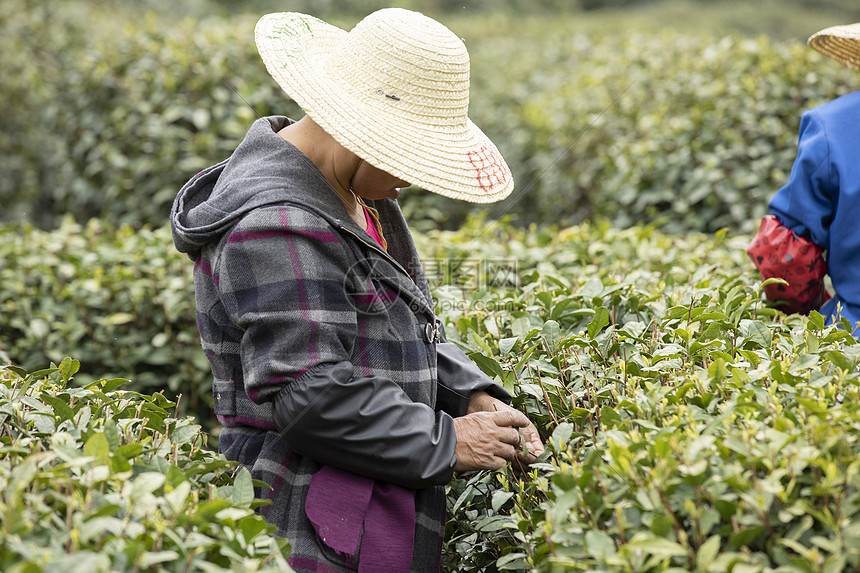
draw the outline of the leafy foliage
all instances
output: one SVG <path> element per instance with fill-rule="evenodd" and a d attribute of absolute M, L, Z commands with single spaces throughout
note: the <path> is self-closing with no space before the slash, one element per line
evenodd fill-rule
<path fill-rule="evenodd" d="M 674 31 L 651 35 L 627 34 L 598 37 L 589 34 L 571 35 L 549 30 L 540 51 L 525 51 L 502 40 L 478 47 L 491 49 L 496 59 L 479 57 L 488 69 L 475 77 L 473 114 L 478 125 L 492 125 L 518 182 L 514 195 L 496 209 L 519 215 L 521 222 L 577 222 L 598 216 L 622 227 L 639 222 L 659 221 L 667 232 L 693 230 L 712 232 L 724 227 L 750 233 L 774 191 L 786 183 L 796 152 L 797 128 L 802 111 L 855 89 L 854 74 L 798 43 L 776 43 L 762 37 L 756 40 L 681 35 Z M 517 77 L 516 86 L 496 81 L 500 77 Z"/>
<path fill-rule="evenodd" d="M 146 395 L 117 389 L 128 381 L 123 379 L 98 380 L 80 388 L 69 385 L 80 364 L 68 357 L 57 366 L 29 373 L 11 365 L 0 370 L 0 569 L 10 573 L 37 573 L 54 570 L 72 573 L 129 572 L 289 572 L 285 559 L 289 547 L 284 540 L 272 537 L 264 518 L 255 511 L 254 485 L 247 468 L 232 476 L 233 463 L 205 448 L 206 436 L 192 419 L 172 417 L 170 409 L 176 406 L 160 394 Z"/>
<path fill-rule="evenodd" d="M 493 245 L 479 251 L 495 258 L 516 256 L 522 281 L 519 289 L 462 289 L 454 283 L 436 289 L 466 303 L 447 316 L 449 338 L 458 339 L 479 365 L 514 394 L 514 403 L 536 421 L 549 445 L 549 452 L 527 472 L 480 473 L 461 477 L 451 485 L 447 554 L 450 571 L 521 570 L 554 571 L 840 571 L 860 567 L 860 483 L 857 479 L 860 429 L 860 347 L 847 325 L 825 327 L 822 316 L 788 317 L 760 304 L 760 283 L 746 269 L 742 238 L 667 237 L 642 228 L 619 231 L 604 227 L 523 232 L 478 226 L 425 243 L 437 256 L 474 257 L 477 245 Z"/>
<path fill-rule="evenodd" d="M 288 99 L 268 77 L 253 48 L 253 19 L 198 22 L 190 19 L 168 24 L 153 15 L 126 20 L 100 12 L 98 6 L 76 2 L 55 11 L 53 2 L 10 0 L 6 7 L 0 43 L 4 69 L 9 61 L 8 97 L 2 97 L 4 114 L 20 123 L 0 136 L 4 177 L 0 183 L 2 202 L 14 208 L 3 213 L 11 221 L 23 216 L 43 227 L 54 227 L 65 214 L 81 221 L 97 216 L 117 222 L 164 224 L 179 186 L 200 169 L 228 157 L 258 114 L 296 113 Z"/>
<path fill-rule="evenodd" d="M 201 420 L 209 420 L 212 401 L 208 363 L 200 347 L 195 318 L 191 262 L 173 249 L 169 228 L 135 230 L 128 225 L 116 227 L 92 219 L 85 227 L 68 220 L 51 233 L 38 230 L 28 225 L 0 226 L 0 342 L 15 363 L 31 371 L 51 362 L 59 363 L 67 354 L 74 354 L 90 371 L 133 378 L 135 390 L 145 394 L 164 390 L 172 399 L 184 393 L 183 409 L 197 414 Z M 83 372 L 76 378 L 84 384 L 92 380 Z"/>
<path fill-rule="evenodd" d="M 746 237 L 717 234 L 666 235 L 647 225 L 620 230 L 605 223 L 526 229 L 472 217 L 459 232 L 436 231 L 416 234 L 449 336 L 514 395 L 514 405 L 530 414 L 549 445 L 549 451 L 533 468 L 461 475 L 450 485 L 446 567 L 449 571 L 525 570 L 545 572 L 568 570 L 641 571 L 833 571 L 858 567 L 858 457 L 860 349 L 848 326 L 825 327 L 821 316 L 787 316 L 763 304 L 760 282 L 744 253 Z M 44 348 L 88 350 L 94 361 L 114 372 L 126 367 L 142 380 L 173 379 L 175 367 L 187 367 L 186 381 L 198 380 L 198 392 L 208 394 L 206 368 L 189 357 L 200 352 L 193 326 L 189 261 L 170 248 L 167 228 L 135 233 L 131 228 L 67 223 L 52 234 L 17 225 L 3 230 L 2 275 L 2 339 L 13 361 L 47 359 Z M 82 389 L 65 383 L 73 366 L 64 361 L 59 370 L 34 374 L 24 386 L 38 388 L 32 399 L 14 389 L 3 394 L 10 400 L 19 395 L 26 408 L 0 406 L 9 423 L 3 429 L 25 427 L 30 438 L 67 432 L 86 456 L 103 452 L 99 435 L 113 418 L 120 431 L 132 416 L 147 445 L 130 466 L 159 464 L 147 451 L 172 455 L 152 432 L 169 435 L 195 423 L 147 413 L 151 408 L 167 409 L 165 397 L 121 393 L 133 406 L 91 406 L 86 429 L 77 424 L 85 399 L 121 398 L 83 375 L 75 376 Z M 130 295 L 146 309 L 127 332 L 104 318 L 131 306 Z M 169 341 L 171 361 L 147 366 L 141 357 L 159 350 L 150 343 L 157 338 Z M 126 337 L 111 352 L 129 361 L 118 367 L 96 348 L 116 335 Z M 228 485 L 179 463 L 192 485 Z M 194 442 L 174 439 L 188 456 L 212 456 Z M 97 326 L 92 335 L 66 339 L 79 322 Z M 97 547 L 118 560 L 112 541 Z M 134 382 L 129 386 L 150 393 L 156 386 Z M 16 384 L 28 379 L 23 371 L 11 369 Z M 88 461 L 76 476 L 84 488 Z M 97 278 L 100 289 L 80 286 Z M 65 504 L 54 521 L 65 523 Z M 136 344 L 139 353 L 121 354 Z M 125 446 L 118 442 L 110 460 Z"/>
<path fill-rule="evenodd" d="M 659 219 L 669 231 L 689 229 L 712 232 L 724 226 L 747 232 L 775 189 L 784 184 L 794 156 L 800 111 L 854 89 L 854 74 L 795 41 L 747 40 L 707 32 L 617 33 L 618 23 L 612 20 L 612 33 L 582 31 L 575 12 L 568 10 L 562 16 L 523 23 L 521 18 L 497 14 L 453 21 L 452 26 L 465 38 L 472 57 L 472 117 L 502 149 L 514 172 L 518 192 L 497 208 L 518 216 L 518 225 L 532 222 L 572 224 L 597 216 L 622 226 Z M 52 2 L 8 0 L 0 31 L 0 64 L 4 70 L 0 110 L 11 123 L 0 136 L 0 202 L 9 207 L 0 215 L 7 220 L 25 218 L 44 228 L 56 226 L 64 214 L 83 221 L 95 216 L 121 223 L 163 225 L 177 189 L 197 171 L 230 155 L 256 116 L 280 113 L 295 117 L 300 113 L 265 72 L 253 45 L 254 14 L 232 14 L 226 18 L 176 19 L 70 1 L 57 9 Z M 424 220 L 423 228 L 459 224 L 474 207 L 427 194 L 408 193 L 403 204 L 416 224 Z"/>

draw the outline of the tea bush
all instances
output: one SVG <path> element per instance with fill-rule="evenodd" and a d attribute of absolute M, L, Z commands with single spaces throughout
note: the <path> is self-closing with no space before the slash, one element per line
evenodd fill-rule
<path fill-rule="evenodd" d="M 0 26 L 0 57 L 6 74 L 0 111 L 15 122 L 0 137 L 2 153 L 0 192 L 5 220 L 27 219 L 47 228 L 57 225 L 64 214 L 83 221 L 95 216 L 121 223 L 164 225 L 179 185 L 203 167 L 229 156 L 257 114 L 296 112 L 264 70 L 253 48 L 253 19 L 165 21 L 152 14 L 127 20 L 89 3 L 72 2 L 54 11 L 55 2 L 8 0 Z"/>
<path fill-rule="evenodd" d="M 725 227 L 748 233 L 772 193 L 785 182 L 793 159 L 800 111 L 854 89 L 856 75 L 795 41 L 748 40 L 701 31 L 654 34 L 582 32 L 574 12 L 565 10 L 562 17 L 529 20 L 502 14 L 452 19 L 452 25 L 465 39 L 472 57 L 472 117 L 500 147 L 511 166 L 518 186 L 515 195 L 490 212 L 516 214 L 518 225 L 533 222 L 569 224 L 601 216 L 620 226 L 661 219 L 669 232 L 688 229 L 712 232 Z M 254 13 L 180 19 L 124 9 L 107 10 L 88 3 L 8 0 L 0 26 L 0 64 L 5 74 L 0 90 L 0 111 L 10 123 L 0 136 L 0 201 L 6 207 L 0 215 L 6 221 L 25 218 L 44 228 L 58 225 L 63 215 L 162 226 L 178 187 L 199 170 L 228 156 L 257 115 L 280 113 L 296 117 L 300 112 L 267 75 L 253 46 Z M 476 207 L 410 191 L 404 198 L 404 207 L 422 228 L 458 225 Z M 334 20 L 349 28 L 356 18 Z"/>
<path fill-rule="evenodd" d="M 536 571 L 845 571 L 860 568 L 860 406 L 860 346 L 847 325 L 825 327 L 821 315 L 787 317 L 761 303 L 759 280 L 747 268 L 743 237 L 668 237 L 643 228 L 620 231 L 598 226 L 560 231 L 475 227 L 425 243 L 435 257 L 466 261 L 485 254 L 493 260 L 518 262 L 519 288 L 502 288 L 489 277 L 460 282 L 452 272 L 439 303 L 462 302 L 446 319 L 449 338 L 459 341 L 482 368 L 512 392 L 515 405 L 528 412 L 548 441 L 549 451 L 529 471 L 479 472 L 452 483 L 446 557 L 449 571 L 523 570 Z"/>
<path fill-rule="evenodd" d="M 457 232 L 437 231 L 415 234 L 449 338 L 462 346 L 484 370 L 511 391 L 516 406 L 529 414 L 548 443 L 548 452 L 533 468 L 459 475 L 450 486 L 446 571 L 526 570 L 544 572 L 571 570 L 636 571 L 835 571 L 857 569 L 860 519 L 858 459 L 860 348 L 847 325 L 825 328 L 821 316 L 787 316 L 763 303 L 760 282 L 744 251 L 748 237 L 724 233 L 667 235 L 648 225 L 619 230 L 604 222 L 568 227 L 515 227 L 509 222 L 472 218 Z M 161 388 L 196 396 L 203 411 L 194 423 L 141 414 L 146 431 L 166 433 L 185 425 L 208 426 L 208 376 L 194 328 L 190 261 L 172 250 L 167 228 L 139 231 L 92 222 L 84 228 L 69 221 L 52 233 L 19 225 L 3 228 L 0 243 L 0 338 L 10 359 L 31 369 L 57 359 L 63 348 L 89 356 L 86 368 L 133 372 L 130 397 L 165 409 L 166 398 L 148 395 Z M 66 382 L 71 365 L 65 361 L 57 371 L 32 375 L 63 386 L 26 400 L 29 423 L 42 424 L 50 410 L 55 430 L 72 414 L 79 415 L 83 397 L 110 393 L 82 374 L 75 374 L 76 388 Z M 126 418 L 105 406 L 87 420 L 99 429 L 105 417 Z M 93 431 L 87 430 L 76 443 L 85 453 Z M 146 359 L 161 352 L 168 358 L 153 364 Z M 27 378 L 23 370 L 10 370 L 18 380 Z M 18 412 L 0 405 L 0 415 Z"/>
<path fill-rule="evenodd" d="M 513 195 L 491 212 L 517 213 L 521 222 L 577 222 L 597 216 L 610 219 L 617 227 L 658 220 L 668 232 L 691 230 L 714 232 L 726 226 L 736 232 L 751 232 L 773 192 L 786 182 L 796 151 L 800 112 L 856 88 L 855 75 L 800 44 L 726 37 L 688 36 L 669 31 L 650 35 L 631 33 L 598 37 L 586 34 L 571 35 L 549 28 L 539 51 L 524 50 L 501 39 L 477 46 L 475 58 L 485 68 L 475 76 L 472 110 L 476 123 L 493 127 L 504 156 L 511 162 L 518 185 Z"/>
<path fill-rule="evenodd" d="M 246 468 L 234 475 L 234 464 L 205 448 L 206 436 L 190 418 L 173 417 L 174 404 L 159 394 L 146 395 L 118 389 L 127 379 L 98 380 L 80 388 L 70 384 L 80 364 L 68 357 L 57 366 L 29 373 L 17 367 L 0 366 L 0 569 L 8 573 L 41 573 L 48 570 L 69 573 L 141 572 L 146 573 L 290 572 L 285 560 L 290 548 L 284 540 L 272 537 L 263 517 L 253 510 L 262 502 L 254 498 L 254 484 Z"/>
<path fill-rule="evenodd" d="M 136 230 L 127 225 L 115 226 L 93 219 L 84 227 L 68 219 L 53 232 L 40 231 L 29 225 L 0 226 L 0 345 L 18 366 L 33 370 L 73 353 L 85 366 L 85 372 L 100 372 L 108 376 L 133 378 L 135 390 L 146 394 L 163 391 L 172 399 L 183 393 L 182 411 L 197 414 L 208 430 L 211 403 L 211 383 L 208 363 L 201 349 L 196 328 L 191 262 L 173 248 L 169 227 Z M 83 372 L 76 378 L 82 382 L 91 382 Z"/>

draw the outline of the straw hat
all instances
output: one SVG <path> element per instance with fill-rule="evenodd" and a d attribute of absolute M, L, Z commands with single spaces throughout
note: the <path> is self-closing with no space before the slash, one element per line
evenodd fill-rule
<path fill-rule="evenodd" d="M 261 18 L 254 29 L 257 48 L 270 74 L 290 97 L 333 138 L 362 159 L 392 175 L 440 195 L 478 203 L 490 203 L 506 198 L 514 188 L 511 172 L 495 146 L 468 117 L 469 91 L 469 57 L 464 43 L 443 25 L 417 12 L 390 7 L 370 14 L 348 32 L 308 15 L 297 13 L 272 13 Z"/>
<path fill-rule="evenodd" d="M 808 40 L 809 46 L 837 61 L 860 72 L 860 22 L 855 24 L 836 26 L 824 29 L 812 35 Z"/>

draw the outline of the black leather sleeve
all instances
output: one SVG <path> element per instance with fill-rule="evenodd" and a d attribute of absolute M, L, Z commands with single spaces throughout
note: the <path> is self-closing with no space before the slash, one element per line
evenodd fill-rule
<path fill-rule="evenodd" d="M 460 348 L 453 343 L 447 342 L 440 342 L 436 344 L 437 361 L 437 373 L 439 382 L 437 394 L 437 408 L 455 417 L 464 416 L 467 412 L 470 396 L 473 391 L 483 390 L 492 396 L 507 403 L 511 401 L 510 395 L 481 370 Z"/>
<path fill-rule="evenodd" d="M 435 412 L 427 405 L 413 402 L 393 381 L 378 376 L 353 378 L 353 366 L 348 361 L 316 368 L 290 384 L 275 396 L 273 407 L 276 426 L 293 450 L 316 461 L 368 477 L 415 489 L 445 484 L 451 480 L 455 463 L 456 437 L 452 418 L 444 412 Z"/>

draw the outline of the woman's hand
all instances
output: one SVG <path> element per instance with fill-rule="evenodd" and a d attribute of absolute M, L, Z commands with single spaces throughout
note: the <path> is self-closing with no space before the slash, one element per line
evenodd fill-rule
<path fill-rule="evenodd" d="M 516 459 L 525 464 L 531 463 L 545 450 L 537 430 L 524 414 L 482 391 L 472 394 L 467 415 L 453 419 L 458 440 L 456 449 L 457 463 L 454 470 L 460 471 L 484 469 L 501 469 L 510 461 Z"/>
<path fill-rule="evenodd" d="M 457 460 L 454 470 L 461 471 L 488 469 L 500 469 L 516 457 L 521 438 L 517 428 L 530 424 L 525 415 L 515 410 L 506 410 L 493 412 L 477 412 L 453 419 L 457 438 L 456 452 Z"/>

